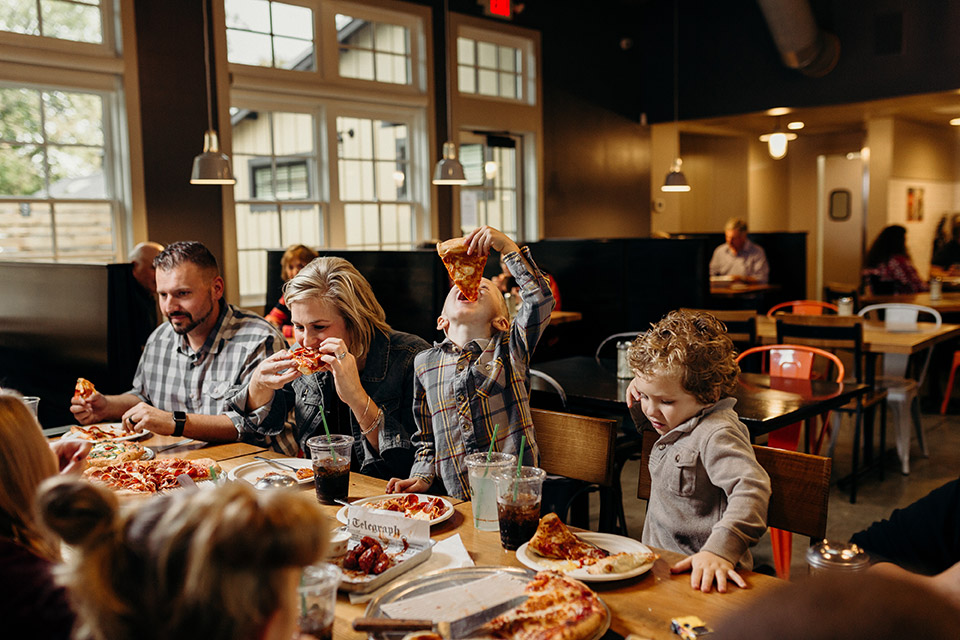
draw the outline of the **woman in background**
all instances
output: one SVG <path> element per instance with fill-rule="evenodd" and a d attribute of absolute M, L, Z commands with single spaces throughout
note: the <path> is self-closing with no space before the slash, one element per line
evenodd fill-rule
<path fill-rule="evenodd" d="M 298 274 L 305 266 L 318 256 L 316 252 L 304 245 L 299 244 L 290 246 L 284 253 L 281 259 L 281 275 L 284 282 L 288 281 Z M 293 338 L 293 329 L 290 311 L 286 304 L 282 294 L 278 302 L 264 318 L 280 329 L 285 338 Z"/>
<path fill-rule="evenodd" d="M 77 612 L 77 640 L 127 640 L 193 638 L 212 640 L 291 640 L 296 630 L 300 609 L 297 590 L 303 568 L 322 558 L 329 523 L 314 500 L 304 494 L 282 491 L 259 491 L 244 483 L 230 483 L 208 491 L 178 491 L 146 501 L 138 510 L 120 512 L 114 492 L 79 480 L 53 479 L 41 486 L 37 506 L 45 525 L 77 550 L 59 572 Z"/>
<path fill-rule="evenodd" d="M 927 290 L 927 285 L 920 277 L 907 251 L 905 240 L 906 229 L 899 225 L 890 225 L 883 229 L 874 241 L 867 254 L 864 268 L 861 273 L 863 279 L 869 284 L 874 295 L 881 294 L 915 293 Z"/>
<path fill-rule="evenodd" d="M 33 504 L 39 485 L 46 479 L 57 475 L 61 465 L 68 472 L 79 471 L 90 444 L 75 440 L 57 443 L 53 449 L 46 440 L 36 419 L 17 394 L 0 390 L 0 613 L 5 629 L 28 630 L 31 638 L 69 638 L 74 620 L 64 589 L 54 583 L 51 570 L 61 560 L 58 541 L 39 525 L 34 516 Z"/>

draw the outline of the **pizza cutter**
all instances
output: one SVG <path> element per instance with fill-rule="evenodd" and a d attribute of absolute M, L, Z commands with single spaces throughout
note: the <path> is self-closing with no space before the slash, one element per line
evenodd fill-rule
<path fill-rule="evenodd" d="M 388 631 L 406 631 L 431 630 L 437 632 L 446 640 L 454 640 L 468 637 L 485 624 L 503 613 L 521 605 L 528 599 L 528 595 L 522 595 L 453 621 L 435 623 L 430 620 L 423 620 L 361 617 L 353 620 L 353 629 L 357 631 L 367 631 L 373 633 L 378 633 Z"/>

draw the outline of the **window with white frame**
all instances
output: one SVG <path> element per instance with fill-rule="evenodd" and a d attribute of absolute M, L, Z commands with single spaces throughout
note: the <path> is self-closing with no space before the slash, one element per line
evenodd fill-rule
<path fill-rule="evenodd" d="M 461 233 L 466 234 L 479 226 L 489 225 L 518 240 L 522 239 L 522 227 L 520 223 L 520 204 L 522 200 L 520 166 L 517 161 L 520 139 L 499 135 L 480 136 L 464 134 L 461 138 L 460 157 L 468 184 L 460 188 Z"/>
<path fill-rule="evenodd" d="M 228 62 L 281 69 L 315 70 L 314 13 L 309 7 L 269 0 L 224 0 L 228 57 Z"/>
<path fill-rule="evenodd" d="M 338 13 L 335 18 L 337 28 L 339 73 L 342 77 L 405 85 L 411 83 L 411 54 L 409 29 L 401 25 L 378 21 L 373 21 Z"/>
<path fill-rule="evenodd" d="M 461 93 L 523 101 L 527 99 L 524 92 L 526 78 L 523 52 L 520 48 L 468 37 L 460 36 L 457 40 L 457 77 L 458 88 Z"/>
<path fill-rule="evenodd" d="M 237 182 L 234 189 L 241 296 L 261 295 L 266 289 L 266 249 L 281 248 L 296 243 L 318 248 L 325 244 L 324 215 L 327 205 L 318 190 L 317 117 L 315 113 L 304 113 L 233 108 L 231 120 L 233 129 L 233 167 Z"/>
<path fill-rule="evenodd" d="M 88 43 L 103 43 L 103 16 L 99 0 L 5 0 L 0 11 L 0 31 L 39 36 Z"/>

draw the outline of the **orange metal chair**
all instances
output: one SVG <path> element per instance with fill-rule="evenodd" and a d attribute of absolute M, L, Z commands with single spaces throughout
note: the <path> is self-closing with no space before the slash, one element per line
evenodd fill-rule
<path fill-rule="evenodd" d="M 832 311 L 835 315 L 839 311 L 838 306 L 832 303 L 815 300 L 794 300 L 777 304 L 770 308 L 767 313 L 767 317 L 773 318 L 776 313 L 791 313 L 801 315 L 825 315 L 824 311 Z"/>
<path fill-rule="evenodd" d="M 953 358 L 946 388 L 940 409 L 940 414 L 942 415 L 946 414 L 948 406 L 952 393 L 957 369 L 960 368 L 960 350 L 954 352 Z"/>
<path fill-rule="evenodd" d="M 743 352 L 737 358 L 738 363 L 748 356 L 758 353 L 764 355 L 768 363 L 766 370 L 773 377 L 801 379 L 818 379 L 822 375 L 814 369 L 815 356 L 820 356 L 827 359 L 836 371 L 835 382 L 842 382 L 846 371 L 841 361 L 835 354 L 819 348 L 802 345 L 779 344 L 754 347 Z M 792 550 L 792 533 L 771 527 L 770 531 L 776 574 L 783 579 L 789 579 Z M 775 448 L 792 451 L 797 451 L 801 424 L 796 423 L 771 432 L 768 436 L 768 446 Z M 829 415 L 823 415 L 821 428 L 815 442 L 811 427 L 815 417 L 808 421 L 806 450 L 815 455 L 819 453 L 829 422 Z"/>

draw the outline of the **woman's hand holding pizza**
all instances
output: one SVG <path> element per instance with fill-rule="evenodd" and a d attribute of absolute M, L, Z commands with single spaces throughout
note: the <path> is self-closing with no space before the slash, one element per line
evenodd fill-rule
<path fill-rule="evenodd" d="M 337 393 L 340 399 L 349 406 L 357 413 L 357 406 L 362 413 L 367 396 L 360 382 L 357 361 L 344 340 L 334 337 L 330 337 L 323 340 L 317 348 L 321 355 L 320 359 L 326 365 L 324 369 L 332 372 Z"/>
<path fill-rule="evenodd" d="M 71 401 L 70 410 L 79 424 L 84 425 L 103 422 L 109 419 L 108 410 L 108 402 L 105 396 L 99 392 L 95 392 L 87 398 L 82 398 L 74 396 Z"/>
<path fill-rule="evenodd" d="M 247 410 L 254 410 L 266 404 L 272 399 L 275 392 L 302 375 L 298 370 L 288 350 L 281 350 L 262 361 L 257 367 L 251 377 L 248 389 Z"/>

